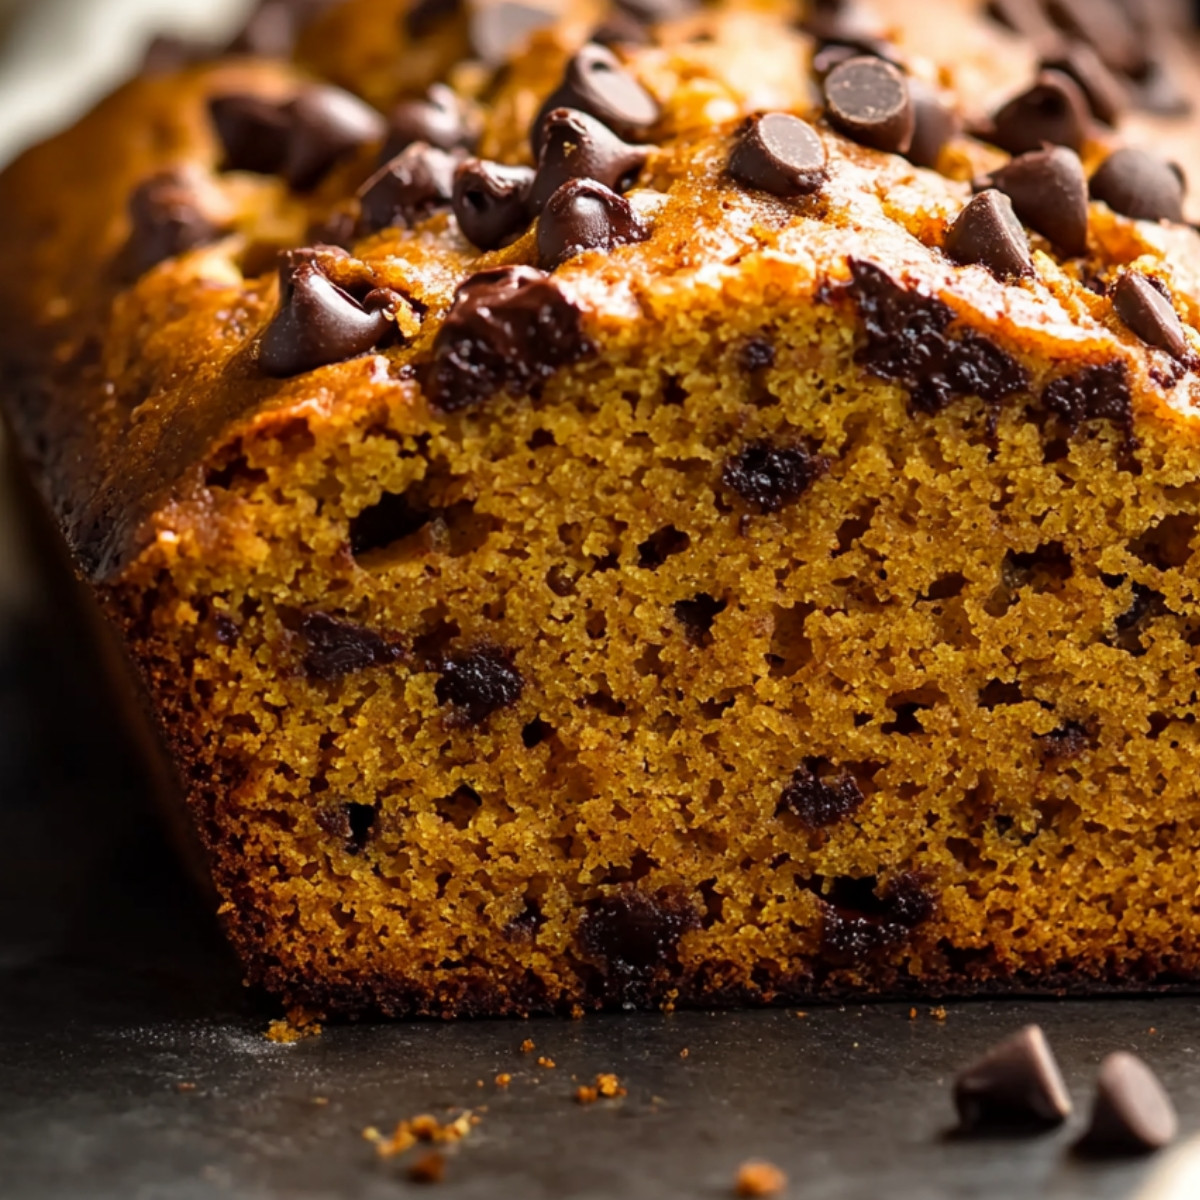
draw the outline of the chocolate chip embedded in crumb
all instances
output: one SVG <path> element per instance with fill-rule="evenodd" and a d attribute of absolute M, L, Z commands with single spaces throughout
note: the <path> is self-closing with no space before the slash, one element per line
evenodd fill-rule
<path fill-rule="evenodd" d="M 297 96 L 290 108 L 291 124 L 283 175 L 296 191 L 306 191 L 314 188 L 336 163 L 362 146 L 382 139 L 386 132 L 386 122 L 380 113 L 350 93 L 332 85 L 309 86 Z"/>
<path fill-rule="evenodd" d="M 791 812 L 806 828 L 815 829 L 836 824 L 857 810 L 864 801 L 863 793 L 854 778 L 847 773 L 836 774 L 826 778 L 819 778 L 807 764 L 801 764 L 780 794 L 779 811 Z"/>
<path fill-rule="evenodd" d="M 1178 1130 L 1178 1119 L 1173 1103 L 1157 1077 L 1146 1063 L 1130 1053 L 1117 1050 L 1102 1061 L 1097 1078 L 1097 1089 L 1089 1128 L 1080 1145 L 1082 1151 L 1096 1155 L 1123 1155 L 1151 1153 L 1173 1142 Z"/>
<path fill-rule="evenodd" d="M 1016 215 L 1026 224 L 1047 238 L 1061 254 L 1070 257 L 1083 255 L 1087 249 L 1088 213 L 1088 185 L 1081 160 L 1075 152 L 1064 147 L 1053 147 L 1020 155 L 994 172 L 984 182 L 985 186 L 995 188 L 1009 197 Z"/>
<path fill-rule="evenodd" d="M 469 37 L 473 54 L 488 66 L 499 66 L 523 45 L 534 32 L 557 22 L 559 14 L 551 4 L 544 7 L 512 0 L 493 0 L 487 3 L 470 5 Z"/>
<path fill-rule="evenodd" d="M 700 927 L 699 915 L 686 898 L 669 890 L 647 893 L 635 887 L 627 887 L 616 894 L 591 902 L 579 926 L 576 938 L 585 957 L 602 965 L 610 977 L 618 980 L 643 978 L 667 968 L 676 960 L 678 943 L 686 933 Z"/>
<path fill-rule="evenodd" d="M 456 291 L 454 302 L 435 338 L 432 361 L 426 371 L 424 385 L 432 407 L 446 413 L 475 407 L 503 390 L 518 396 L 551 376 L 558 368 L 576 362 L 592 351 L 584 334 L 581 313 L 546 272 L 523 266 L 510 266 L 481 271 L 465 280 Z"/>
<path fill-rule="evenodd" d="M 298 630 L 305 643 L 304 670 L 310 678 L 332 682 L 354 672 L 395 662 L 401 657 L 401 650 L 374 631 L 356 623 L 319 612 L 305 614 Z"/>
<path fill-rule="evenodd" d="M 915 128 L 915 115 L 905 75 L 898 67 L 880 58 L 860 56 L 839 64 L 827 77 L 824 83 L 828 119 L 833 126 L 855 141 L 879 150 L 904 154 L 909 150 Z"/>
<path fill-rule="evenodd" d="M 907 82 L 914 113 L 914 132 L 906 157 L 916 165 L 936 170 L 942 149 L 961 130 L 961 122 L 956 112 L 944 101 L 936 88 L 917 77 L 910 77 Z"/>
<path fill-rule="evenodd" d="M 754 337 L 746 341 L 738 353 L 738 364 L 741 369 L 749 373 L 771 368 L 776 364 L 776 349 L 774 343 L 764 337 Z"/>
<path fill-rule="evenodd" d="M 777 445 L 762 439 L 751 443 L 727 461 L 722 472 L 722 483 L 745 501 L 765 513 L 773 513 L 798 500 L 817 478 L 828 469 L 828 462 L 799 445 Z"/>
<path fill-rule="evenodd" d="M 826 150 L 818 134 L 808 123 L 790 114 L 774 112 L 752 118 L 740 134 L 729 160 L 729 173 L 742 184 L 781 197 L 808 195 L 820 190 L 828 178 Z"/>
<path fill-rule="evenodd" d="M 524 682 L 509 652 L 492 647 L 485 647 L 447 660 L 441 668 L 441 676 L 435 686 L 435 694 L 439 704 L 452 706 L 470 725 L 481 725 L 493 714 L 516 703 L 522 695 Z"/>
<path fill-rule="evenodd" d="M 600 121 L 581 111 L 567 108 L 556 108 L 547 113 L 542 122 L 542 143 L 535 180 L 530 195 L 532 212 L 539 212 L 561 185 L 573 179 L 591 179 L 616 192 L 623 193 L 633 185 L 649 154 L 646 148 L 625 142 Z"/>
<path fill-rule="evenodd" d="M 358 194 L 361 205 L 360 230 L 366 235 L 390 227 L 406 228 L 413 226 L 439 209 L 448 208 L 451 204 L 457 160 L 450 154 L 420 141 L 410 145 L 382 168 L 363 185 Z"/>
<path fill-rule="evenodd" d="M 259 357 L 260 366 L 266 374 L 278 377 L 289 377 L 354 357 L 376 347 L 393 326 L 384 311 L 370 311 L 325 275 L 312 251 L 292 251 L 286 255 L 280 269 L 281 300 L 279 310 L 263 335 Z"/>
<path fill-rule="evenodd" d="M 962 1130 L 969 1131 L 991 1128 L 1035 1127 L 1059 1124 L 1071 1113 L 1072 1104 L 1058 1065 L 1040 1027 L 1031 1024 L 997 1045 L 957 1075 L 954 1086 L 954 1100 Z"/>
<path fill-rule="evenodd" d="M 1042 70 L 1033 85 L 1007 102 L 994 114 L 988 140 L 1012 154 L 1021 154 L 1040 149 L 1046 144 L 1064 146 L 1079 152 L 1087 139 L 1090 123 L 1090 110 L 1084 93 L 1071 77 L 1058 71 Z"/>
<path fill-rule="evenodd" d="M 1190 363 L 1193 359 L 1179 316 L 1168 298 L 1146 277 L 1135 272 L 1127 272 L 1120 277 L 1111 293 L 1114 309 L 1124 324 L 1145 342 L 1165 351 L 1180 362 Z"/>
<path fill-rule="evenodd" d="M 204 179 L 197 171 L 178 168 L 157 174 L 139 185 L 131 195 L 128 206 L 131 225 L 129 250 L 135 269 L 140 273 L 167 259 L 219 240 L 223 224 L 214 218 L 215 206 Z"/>
<path fill-rule="evenodd" d="M 983 266 L 999 279 L 1004 280 L 1031 274 L 1033 270 L 1029 241 L 1008 197 L 996 189 L 988 189 L 975 196 L 964 208 L 947 232 L 944 247 L 949 258 L 963 265 L 978 264 Z"/>
<path fill-rule="evenodd" d="M 278 173 L 283 167 L 288 151 L 291 120 L 285 104 L 246 94 L 229 94 L 213 97 L 209 102 L 210 118 L 224 152 L 223 169 L 268 174 Z"/>
<path fill-rule="evenodd" d="M 1104 202 L 1116 213 L 1136 219 L 1179 222 L 1183 220 L 1182 206 L 1185 187 L 1180 169 L 1155 154 L 1131 147 L 1116 150 L 1103 162 L 1090 180 L 1091 198 Z"/>
<path fill-rule="evenodd" d="M 458 167 L 454 178 L 452 204 L 460 228 L 469 241 L 482 250 L 496 249 L 506 244 L 520 234 L 529 224 L 529 195 L 534 179 L 534 169 L 523 166 L 512 166 L 471 158 Z"/>
<path fill-rule="evenodd" d="M 544 103 L 531 129 L 531 139 L 535 155 L 540 153 L 543 134 L 542 123 L 547 113 L 556 108 L 573 108 L 589 114 L 627 140 L 645 134 L 659 119 L 660 107 L 654 98 L 620 62 L 610 49 L 594 43 L 587 43 L 575 54 L 567 66 L 562 83 Z"/>
<path fill-rule="evenodd" d="M 445 84 L 434 83 L 422 97 L 402 100 L 393 107 L 388 118 L 388 137 L 383 153 L 385 159 L 392 159 L 413 142 L 424 142 L 443 150 L 472 150 L 478 138 L 478 122 L 459 96 Z"/>
<path fill-rule="evenodd" d="M 1110 419 L 1128 432 L 1132 427 L 1132 400 L 1125 363 L 1118 359 L 1106 364 L 1087 367 L 1047 383 L 1041 398 L 1048 411 L 1060 417 L 1073 432 L 1087 420 Z"/>
<path fill-rule="evenodd" d="M 576 179 L 568 182 L 558 189 L 546 204 L 538 220 L 537 239 L 539 262 L 544 269 L 551 270 L 587 250 L 610 250 L 618 246 L 645 241 L 649 236 L 650 230 L 625 199 L 593 180 Z"/>

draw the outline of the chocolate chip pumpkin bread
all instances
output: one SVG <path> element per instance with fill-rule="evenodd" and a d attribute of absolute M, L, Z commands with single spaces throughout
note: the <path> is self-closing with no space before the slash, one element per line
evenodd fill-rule
<path fill-rule="evenodd" d="M 1132 2 L 879 5 L 661 2 L 378 0 L 302 5 L 270 0 L 227 53 L 158 45 L 145 70 L 72 130 L 29 152 L 0 178 L 0 359 L 13 438 L 91 594 L 122 641 L 206 851 L 224 922 L 251 980 L 310 1010 L 450 1015 L 847 995 L 1163 986 L 1200 979 L 1200 378 L 1200 238 L 1186 221 L 1194 67 L 1182 14 Z"/>

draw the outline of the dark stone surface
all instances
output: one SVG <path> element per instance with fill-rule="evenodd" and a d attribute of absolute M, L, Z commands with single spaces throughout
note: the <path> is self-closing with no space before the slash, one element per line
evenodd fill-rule
<path fill-rule="evenodd" d="M 278 1009 L 240 987 L 238 970 L 160 832 L 138 767 L 60 614 L 46 613 L 47 627 L 21 624 L 0 641 L 0 1194 L 7 1200 L 332 1200 L 436 1194 L 439 1200 L 701 1200 L 729 1196 L 736 1167 L 747 1157 L 767 1157 L 789 1172 L 792 1200 L 928 1200 L 932 1198 L 1114 1200 L 1132 1196 L 1155 1160 L 1111 1163 L 1076 1158 L 1069 1150 L 1086 1121 L 1096 1066 L 1111 1049 L 1131 1049 L 1158 1071 L 1178 1106 L 1185 1135 L 1200 1127 L 1200 1009 L 1193 998 L 975 1002 L 950 1005 L 944 1022 L 895 1004 L 744 1012 L 609 1015 L 582 1019 L 340 1026 L 293 1046 L 274 1045 L 261 1036 Z M 1076 1101 L 1076 1115 L 1061 1129 L 1042 1136 L 970 1140 L 946 1137 L 955 1120 L 949 1090 L 955 1070 L 1030 1020 L 1044 1026 Z M 439 1116 L 486 1104 L 479 1127 L 448 1153 L 446 1182 L 434 1190 L 407 1182 L 410 1157 L 381 1163 L 361 1132 L 427 1111 Z M 572 1101 L 573 1088 L 604 1070 L 619 1073 L 629 1097 L 585 1107 Z M 493 1084 L 498 1072 L 512 1073 L 507 1090 Z M 555 1060 L 555 1070 L 536 1066 L 538 1054 Z M 518 1051 L 525 1037 L 537 1042 L 532 1055 Z"/>

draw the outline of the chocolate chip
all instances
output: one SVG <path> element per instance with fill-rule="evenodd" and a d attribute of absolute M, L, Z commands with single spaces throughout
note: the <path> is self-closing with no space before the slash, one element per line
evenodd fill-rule
<path fill-rule="evenodd" d="M 535 156 L 540 153 L 543 136 L 542 122 L 548 113 L 557 108 L 570 108 L 585 112 L 607 126 L 622 138 L 632 139 L 645 134 L 660 118 L 659 104 L 606 47 L 588 42 L 575 54 L 568 64 L 562 82 L 543 105 L 531 129 L 531 139 Z"/>
<path fill-rule="evenodd" d="M 1063 419 L 1073 432 L 1086 421 L 1097 419 L 1108 419 L 1128 430 L 1132 428 L 1132 400 L 1124 362 L 1115 360 L 1107 364 L 1086 367 L 1075 373 L 1051 381 L 1043 391 L 1043 402 L 1049 411 Z"/>
<path fill-rule="evenodd" d="M 1054 70 L 1041 70 L 1031 87 L 1008 101 L 994 114 L 988 140 L 1012 154 L 1020 154 L 1040 149 L 1046 144 L 1065 146 L 1079 152 L 1087 139 L 1090 122 L 1090 112 L 1087 100 L 1080 88 L 1070 76 Z"/>
<path fill-rule="evenodd" d="M 1115 124 L 1129 100 L 1128 89 L 1104 63 L 1090 46 L 1083 42 L 1073 41 L 1064 44 L 1042 59 L 1041 68 L 1059 72 L 1072 78 L 1082 91 L 1095 118 L 1110 126 Z"/>
<path fill-rule="evenodd" d="M 492 2 L 471 5 L 469 35 L 473 53 L 488 66 L 499 66 L 524 44 L 533 33 L 556 22 L 558 15 L 553 8 L 522 3 L 517 0 L 492 0 Z"/>
<path fill-rule="evenodd" d="M 529 196 L 535 173 L 530 167 L 505 165 L 471 158 L 458 167 L 453 184 L 453 208 L 462 232 L 474 245 L 483 250 L 497 249 L 511 241 L 525 229 L 529 222 Z"/>
<path fill-rule="evenodd" d="M 827 461 L 799 445 L 777 445 L 765 440 L 758 440 L 750 443 L 725 463 L 722 473 L 722 483 L 747 503 L 766 513 L 776 512 L 799 499 L 815 480 L 825 473 L 828 467 Z"/>
<path fill-rule="evenodd" d="M 907 82 L 914 113 L 914 132 L 906 157 L 916 165 L 934 169 L 938 167 L 942 149 L 961 130 L 961 122 L 956 112 L 943 101 L 938 90 L 919 78 L 909 77 Z"/>
<path fill-rule="evenodd" d="M 455 92 L 444 84 L 434 83 L 423 97 L 403 100 L 392 109 L 388 119 L 388 137 L 383 153 L 385 159 L 392 159 L 413 142 L 424 142 L 443 150 L 471 150 L 478 139 L 478 124 L 473 114 Z"/>
<path fill-rule="evenodd" d="M 995 189 L 988 189 L 978 194 L 965 206 L 947 232 L 944 247 L 948 256 L 960 265 L 978 264 L 983 266 L 999 279 L 1005 280 L 1033 273 L 1032 260 L 1028 238 L 1007 195 Z"/>
<path fill-rule="evenodd" d="M 1174 1140 L 1178 1130 L 1178 1121 L 1174 1105 L 1158 1078 L 1144 1061 L 1130 1053 L 1118 1051 L 1106 1056 L 1099 1069 L 1096 1094 L 1089 1128 L 1081 1143 L 1081 1150 L 1098 1155 L 1121 1155 L 1149 1153 L 1162 1148 Z"/>
<path fill-rule="evenodd" d="M 288 252 L 280 268 L 281 301 L 279 310 L 263 335 L 260 350 L 260 366 L 267 374 L 278 377 L 290 377 L 365 353 L 379 344 L 392 326 L 384 312 L 368 310 L 321 271 L 319 257 L 310 250 Z"/>
<path fill-rule="evenodd" d="M 1093 199 L 1103 201 L 1115 212 L 1128 217 L 1147 220 L 1181 222 L 1184 184 L 1179 168 L 1156 155 L 1133 147 L 1118 149 L 1103 162 L 1090 180 L 1090 193 Z"/>
<path fill-rule="evenodd" d="M 611 976 L 630 978 L 643 977 L 668 968 L 676 959 L 678 943 L 685 933 L 700 927 L 699 915 L 685 897 L 665 889 L 649 894 L 635 887 L 627 887 L 616 894 L 591 902 L 578 928 L 577 940 L 585 958 L 600 963 Z"/>
<path fill-rule="evenodd" d="M 911 938 L 913 930 L 934 916 L 937 901 L 920 876 L 906 872 L 897 875 L 878 893 L 874 878 L 836 878 L 827 894 L 814 887 L 822 905 L 821 950 L 834 963 L 852 964 L 893 949 Z"/>
<path fill-rule="evenodd" d="M 572 179 L 591 179 L 618 193 L 626 191 L 635 181 L 648 156 L 648 149 L 625 142 L 602 123 L 584 112 L 566 108 L 557 108 L 548 112 L 542 121 L 542 142 L 536 177 L 531 191 L 530 200 L 533 211 L 538 212 L 562 185 Z"/>
<path fill-rule="evenodd" d="M 1057 1125 L 1071 1113 L 1071 1100 L 1055 1059 L 1039 1026 L 1030 1025 L 992 1048 L 977 1061 L 958 1074 L 954 1086 L 954 1099 L 962 1130 Z"/>
<path fill-rule="evenodd" d="M 1111 293 L 1114 309 L 1123 323 L 1142 340 L 1165 351 L 1178 361 L 1188 363 L 1193 357 L 1182 324 L 1170 300 L 1146 277 L 1134 272 L 1127 272 L 1120 277 Z"/>
<path fill-rule="evenodd" d="M 283 175 L 296 191 L 306 191 L 314 188 L 336 163 L 362 146 L 382 139 L 386 131 L 386 122 L 378 112 L 348 92 L 333 86 L 320 85 L 307 88 L 296 97 L 290 108 L 291 124 Z"/>
<path fill-rule="evenodd" d="M 433 360 L 426 373 L 425 388 L 433 407 L 446 413 L 476 407 L 502 390 L 518 396 L 551 376 L 558 368 L 576 362 L 592 351 L 584 334 L 580 312 L 545 272 L 522 266 L 507 266 L 479 272 L 462 283 L 434 343 Z"/>
<path fill-rule="evenodd" d="M 997 189 L 1010 199 L 1017 217 L 1049 240 L 1059 252 L 1070 258 L 1086 254 L 1088 225 L 1088 184 L 1081 161 L 1075 152 L 1064 147 L 1052 147 L 1018 156 L 984 180 L 984 186 Z"/>
<path fill-rule="evenodd" d="M 462 9 L 462 0 L 415 0 L 413 4 L 407 8 L 402 17 L 402 25 L 408 37 L 414 39 L 423 37 L 445 22 L 458 14 Z"/>
<path fill-rule="evenodd" d="M 956 313 L 938 299 L 901 286 L 873 263 L 850 260 L 851 280 L 847 290 L 858 306 L 867 338 L 855 357 L 875 376 L 902 383 L 909 391 L 914 407 L 929 414 L 943 410 L 956 396 L 977 396 L 994 407 L 1010 395 L 1029 389 L 1028 371 L 978 331 L 968 330 L 956 339 L 948 335 Z"/>
<path fill-rule="evenodd" d="M 247 94 L 229 94 L 213 97 L 209 103 L 210 117 L 224 151 L 223 169 L 268 174 L 279 173 L 287 157 L 291 122 L 286 105 Z"/>
<path fill-rule="evenodd" d="M 196 172 L 178 168 L 160 173 L 143 182 L 131 195 L 128 208 L 131 223 L 130 252 L 134 267 L 140 274 L 167 259 L 218 240 L 221 235 L 221 227 L 213 218 L 204 188 L 204 180 Z"/>
<path fill-rule="evenodd" d="M 594 180 L 576 179 L 563 184 L 547 202 L 538 221 L 537 240 L 539 264 L 549 271 L 586 250 L 611 250 L 617 246 L 645 241 L 651 233 L 626 200 Z"/>
<path fill-rule="evenodd" d="M 358 193 L 361 204 L 360 231 L 367 235 L 389 227 L 409 228 L 439 209 L 449 207 L 452 198 L 457 160 L 450 154 L 421 142 L 410 145 L 363 184 Z"/>
<path fill-rule="evenodd" d="M 824 85 L 828 119 L 833 126 L 857 142 L 884 151 L 904 153 L 910 148 L 915 128 L 915 115 L 905 76 L 898 67 L 880 58 L 860 56 L 840 64 L 827 76 Z"/>
<path fill-rule="evenodd" d="M 820 779 L 809 765 L 805 764 L 797 768 L 780 795 L 778 811 L 791 812 L 806 828 L 815 829 L 836 824 L 857 810 L 865 799 L 854 777 L 844 772 Z"/>
<path fill-rule="evenodd" d="M 470 725 L 481 725 L 493 714 L 516 703 L 521 697 L 524 686 L 523 678 L 513 663 L 511 653 L 492 647 L 484 647 L 467 654 L 453 658 L 443 664 L 440 677 L 435 686 L 435 694 L 439 704 L 452 706 Z"/>
<path fill-rule="evenodd" d="M 333 682 L 351 673 L 394 662 L 402 656 L 400 648 L 386 641 L 380 634 L 356 623 L 320 612 L 305 614 L 298 631 L 306 644 L 303 669 L 310 678 Z"/>
<path fill-rule="evenodd" d="M 789 197 L 811 194 L 821 189 L 828 177 L 825 148 L 817 132 L 806 122 L 790 114 L 774 112 L 752 118 L 741 133 L 729 160 L 729 173 L 742 184 L 778 196 Z"/>

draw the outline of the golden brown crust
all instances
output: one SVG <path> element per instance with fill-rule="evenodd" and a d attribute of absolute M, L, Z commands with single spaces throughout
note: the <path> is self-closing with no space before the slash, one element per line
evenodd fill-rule
<path fill-rule="evenodd" d="M 0 178 L 0 351 L 13 386 L 5 402 L 27 463 L 143 675 L 211 857 L 224 917 L 253 978 L 314 1009 L 487 1013 L 598 1003 L 767 999 L 868 988 L 893 992 L 1170 983 L 1195 976 L 1192 838 L 1194 537 L 1200 241 L 1188 225 L 1135 221 L 1091 203 L 1086 257 L 1067 260 L 1034 234 L 1031 275 L 1008 281 L 944 255 L 945 232 L 1003 152 L 965 135 L 945 147 L 936 172 L 855 144 L 824 125 L 808 68 L 815 42 L 776 7 L 726 4 L 688 16 L 621 56 L 663 108 L 629 204 L 649 237 L 567 259 L 552 284 L 583 321 L 580 342 L 535 383 L 462 411 L 439 401 L 429 373 L 457 286 L 480 270 L 538 262 L 536 225 L 502 249 L 479 254 L 443 208 L 417 225 L 348 238 L 350 256 L 319 252 L 319 270 L 358 296 L 387 294 L 397 332 L 384 348 L 281 380 L 264 373 L 259 341 L 283 301 L 274 259 L 355 213 L 354 191 L 374 172 L 379 145 L 364 144 L 303 195 L 274 176 L 225 171 L 207 106 L 215 95 L 295 96 L 317 72 L 379 105 L 447 76 L 483 110 L 482 155 L 529 162 L 528 126 L 599 15 L 581 2 L 496 74 L 464 62 L 467 15 L 410 40 L 397 2 L 336 6 L 300 41 L 298 65 L 231 59 L 131 82 L 73 130 L 30 152 Z M 942 11 L 936 29 L 880 6 L 912 74 L 958 97 L 969 124 L 1028 82 L 1029 47 L 998 35 L 966 4 Z M 828 158 L 818 194 L 782 200 L 732 180 L 726 166 L 747 114 L 778 107 L 814 121 Z M 202 171 L 221 236 L 138 274 L 130 259 L 129 196 L 150 178 L 182 167 Z M 1186 329 L 1175 357 L 1135 335 L 1103 288 L 1128 269 L 1162 284 Z M 1129 137 L 1183 138 L 1134 117 L 1081 148 L 1089 170 Z"/>

